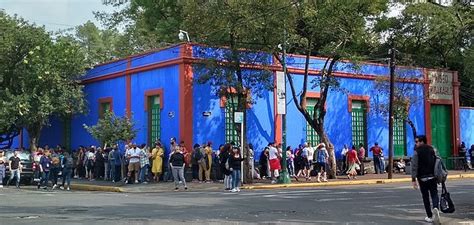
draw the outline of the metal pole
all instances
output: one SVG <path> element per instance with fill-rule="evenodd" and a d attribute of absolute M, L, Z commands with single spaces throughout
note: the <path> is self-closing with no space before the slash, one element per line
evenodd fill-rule
<path fill-rule="evenodd" d="M 395 49 L 391 47 L 390 52 L 390 90 L 389 111 L 389 154 L 388 179 L 392 179 L 393 173 L 392 175 L 393 169 L 393 157 L 394 153 L 393 136 L 393 127 L 394 117 L 393 112 L 394 96 L 395 74 Z"/>
<path fill-rule="evenodd" d="M 281 162 L 282 167 L 282 171 L 280 175 L 279 183 L 289 184 L 291 181 L 287 168 L 286 149 L 286 114 L 283 114 L 282 117 L 283 140 L 282 149 L 282 164 Z M 286 69 L 287 71 L 286 64 L 286 27 L 284 30 L 283 45 L 282 43 L 283 48 L 283 52 L 282 61 L 283 71 L 285 79 L 284 78 L 285 86 L 285 95 L 286 93 Z M 286 101 L 285 103 L 285 108 L 286 106 Z"/>
<path fill-rule="evenodd" d="M 241 143 L 240 154 L 242 158 L 243 156 L 244 140 L 244 128 L 245 118 L 243 118 L 241 125 Z M 244 168 L 243 161 L 241 161 L 241 182 L 243 182 L 243 180 Z"/>

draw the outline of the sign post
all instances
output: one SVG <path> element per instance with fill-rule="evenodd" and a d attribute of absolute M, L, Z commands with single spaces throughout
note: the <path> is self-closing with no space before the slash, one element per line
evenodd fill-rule
<path fill-rule="evenodd" d="M 241 124 L 241 134 L 240 153 L 241 157 L 243 157 L 244 139 L 244 116 L 243 112 L 234 112 L 234 123 L 238 123 Z M 243 165 L 243 161 L 241 161 L 241 182 L 243 182 L 243 172 L 244 170 Z"/>

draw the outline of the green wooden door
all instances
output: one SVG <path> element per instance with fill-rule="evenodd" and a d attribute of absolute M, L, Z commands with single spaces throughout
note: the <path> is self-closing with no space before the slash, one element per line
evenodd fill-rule
<path fill-rule="evenodd" d="M 234 99 L 231 99 L 227 100 L 225 110 L 225 139 L 226 143 L 230 143 L 232 142 L 236 143 L 240 143 L 240 138 L 236 130 L 236 125 L 234 122 L 234 115 L 235 109 L 237 109 L 238 102 L 237 97 L 231 97 Z"/>
<path fill-rule="evenodd" d="M 452 137 L 451 114 L 451 107 L 447 105 L 431 105 L 431 118 L 432 140 L 432 145 L 437 149 L 440 156 L 445 159 L 451 156 L 452 148 Z M 450 165 L 447 166 L 450 167 Z"/>
<path fill-rule="evenodd" d="M 311 146 L 316 146 L 320 143 L 320 139 L 316 131 L 312 128 L 308 122 L 306 122 L 306 142 Z M 308 98 L 306 101 L 306 109 L 311 116 L 312 116 L 315 110 L 315 106 L 318 100 L 319 99 L 313 98 Z M 317 113 L 317 117 L 319 115 L 318 111 Z"/>
<path fill-rule="evenodd" d="M 352 140 L 353 144 L 357 147 L 361 144 L 362 144 L 367 147 L 367 134 L 366 130 L 367 126 L 366 117 L 366 111 L 364 102 L 360 101 L 353 101 L 352 104 L 352 111 L 351 115 L 352 121 L 351 120 L 352 130 Z"/>
<path fill-rule="evenodd" d="M 404 119 L 395 119 L 394 121 L 394 125 L 393 130 L 394 128 L 393 136 L 394 134 L 394 156 L 397 157 L 402 157 L 406 155 L 406 150 L 405 145 L 406 147 L 405 136 L 405 124 L 403 120 Z"/>

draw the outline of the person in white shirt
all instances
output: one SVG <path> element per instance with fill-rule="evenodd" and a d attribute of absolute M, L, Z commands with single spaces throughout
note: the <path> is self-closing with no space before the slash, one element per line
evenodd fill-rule
<path fill-rule="evenodd" d="M 130 180 L 133 172 L 134 174 L 135 182 L 136 184 L 140 182 L 138 182 L 138 177 L 140 170 L 140 155 L 142 151 L 135 145 L 137 144 L 133 144 L 131 148 L 127 150 L 126 155 L 129 160 L 128 171 L 128 177 Z"/>
<path fill-rule="evenodd" d="M 346 144 L 345 144 L 341 152 L 342 162 L 343 160 L 342 164 L 343 163 L 342 169 L 342 173 L 345 173 L 347 169 L 347 162 L 346 164 L 347 158 L 347 154 L 349 150 Z"/>
<path fill-rule="evenodd" d="M 311 180 L 311 171 L 313 170 L 314 148 L 309 145 L 308 146 L 308 160 L 307 173 L 306 173 L 307 175 L 306 180 Z"/>
<path fill-rule="evenodd" d="M 270 168 L 272 183 L 276 183 L 276 180 L 279 175 L 279 170 L 281 169 L 280 160 L 281 157 L 279 153 L 277 148 L 276 148 L 274 143 L 272 142 L 273 143 L 269 143 L 269 156 Z"/>

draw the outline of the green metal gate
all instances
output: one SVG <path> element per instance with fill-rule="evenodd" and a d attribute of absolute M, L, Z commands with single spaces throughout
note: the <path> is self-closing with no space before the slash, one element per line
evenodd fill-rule
<path fill-rule="evenodd" d="M 452 106 L 446 105 L 431 105 L 431 122 L 432 140 L 432 144 L 437 150 L 439 155 L 444 159 L 451 156 L 453 146 L 452 145 L 451 107 Z M 448 159 L 447 164 L 448 168 L 453 168 L 451 164 Z"/>
<path fill-rule="evenodd" d="M 234 109 L 237 109 L 237 98 L 235 97 L 231 100 L 227 100 L 225 110 L 225 139 L 226 143 L 230 143 L 232 142 L 236 143 L 240 143 L 240 138 L 236 130 L 234 122 Z"/>
<path fill-rule="evenodd" d="M 149 146 L 154 146 L 154 142 L 160 140 L 161 132 L 161 119 L 160 96 L 151 96 L 149 97 L 148 98 L 148 104 L 149 108 L 148 113 L 148 132 Z"/>
<path fill-rule="evenodd" d="M 353 144 L 357 146 L 362 143 L 365 146 L 367 146 L 367 134 L 366 129 L 367 131 L 366 112 L 365 105 L 363 101 L 353 101 L 352 104 L 352 111 L 351 115 L 352 119 L 352 138 Z"/>

